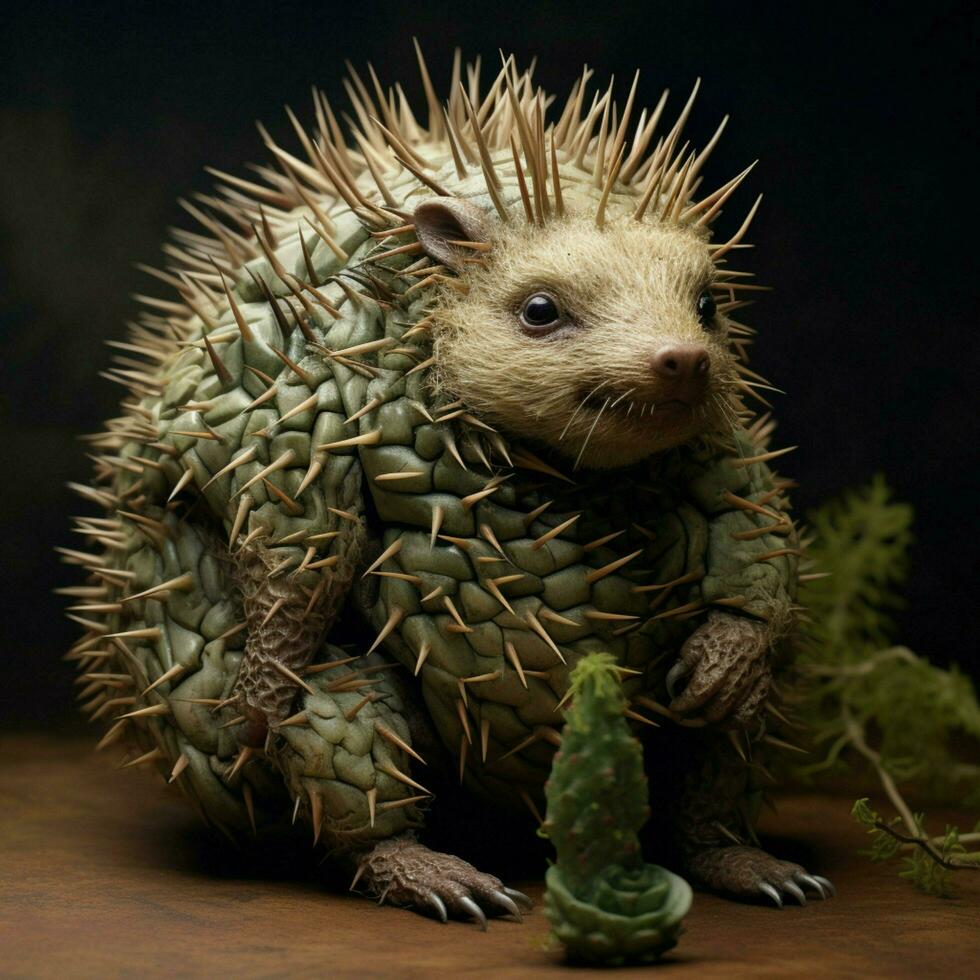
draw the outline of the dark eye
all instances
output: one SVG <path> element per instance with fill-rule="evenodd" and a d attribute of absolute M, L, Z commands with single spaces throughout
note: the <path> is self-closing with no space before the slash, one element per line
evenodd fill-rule
<path fill-rule="evenodd" d="M 542 331 L 557 324 L 561 315 L 557 302 L 549 295 L 545 293 L 535 293 L 524 302 L 520 316 L 523 325 L 532 332 Z"/>
<path fill-rule="evenodd" d="M 697 312 L 698 318 L 702 325 L 707 328 L 713 326 L 712 322 L 717 312 L 716 302 L 710 290 L 706 289 L 699 296 L 697 302 Z"/>

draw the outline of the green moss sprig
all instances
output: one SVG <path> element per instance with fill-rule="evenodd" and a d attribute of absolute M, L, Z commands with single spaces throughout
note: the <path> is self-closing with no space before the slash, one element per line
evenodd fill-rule
<path fill-rule="evenodd" d="M 892 611 L 901 606 L 900 589 L 907 571 L 913 513 L 909 505 L 893 501 L 885 480 L 878 476 L 870 485 L 826 504 L 809 518 L 815 540 L 808 551 L 823 575 L 806 583 L 801 600 L 809 610 L 796 661 L 804 679 L 795 713 L 814 730 L 813 743 L 823 748 L 819 761 L 794 768 L 797 775 L 808 779 L 837 771 L 856 763 L 872 771 L 897 815 L 886 819 L 872 809 L 867 799 L 857 800 L 852 812 L 872 837 L 867 854 L 876 861 L 904 857 L 902 876 L 929 894 L 950 895 L 954 870 L 980 869 L 980 837 L 980 823 L 969 834 L 949 826 L 943 835 L 929 835 L 924 827 L 925 815 L 913 812 L 900 788 L 912 786 L 937 802 L 954 801 L 965 808 L 980 808 L 980 765 L 965 760 L 952 746 L 961 745 L 976 756 L 980 746 L 980 707 L 971 681 L 954 666 L 943 670 L 904 646 L 893 645 Z"/>

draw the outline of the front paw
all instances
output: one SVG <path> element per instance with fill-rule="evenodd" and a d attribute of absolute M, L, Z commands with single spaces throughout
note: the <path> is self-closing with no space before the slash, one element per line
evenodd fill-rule
<path fill-rule="evenodd" d="M 445 923 L 450 914 L 456 917 L 473 919 L 485 930 L 487 926 L 487 915 L 510 915 L 521 921 L 521 908 L 529 909 L 532 901 L 520 892 L 507 888 L 494 876 L 482 873 L 465 861 L 452 855 L 433 851 L 418 842 L 411 836 L 406 835 L 379 842 L 371 851 L 361 857 L 352 888 L 358 884 L 381 901 L 433 914 Z"/>
<path fill-rule="evenodd" d="M 741 899 L 770 901 L 781 909 L 786 898 L 791 897 L 801 905 L 806 904 L 806 892 L 819 899 L 829 898 L 837 893 L 829 879 L 809 874 L 801 865 L 777 859 L 757 848 L 746 846 L 732 846 L 708 849 L 688 859 L 687 870 L 693 881 L 700 887 Z"/>
<path fill-rule="evenodd" d="M 743 617 L 712 611 L 705 622 L 685 642 L 678 661 L 667 675 L 668 693 L 671 697 L 670 709 L 680 715 L 698 714 L 709 723 L 747 729 L 756 725 L 768 697 L 771 677 L 768 656 L 770 641 L 767 627 L 762 623 Z M 683 691 L 675 695 L 675 689 L 684 677 L 687 681 Z"/>

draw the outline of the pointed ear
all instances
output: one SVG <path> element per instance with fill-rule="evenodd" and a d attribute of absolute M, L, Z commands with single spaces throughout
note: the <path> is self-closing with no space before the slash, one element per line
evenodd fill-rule
<path fill-rule="evenodd" d="M 488 243 L 492 227 L 491 218 L 478 206 L 468 201 L 451 197 L 437 197 L 422 202 L 414 209 L 414 222 L 418 239 L 427 255 L 437 262 L 459 271 L 463 268 L 462 259 L 477 256 L 480 252 L 454 243 L 461 242 Z"/>

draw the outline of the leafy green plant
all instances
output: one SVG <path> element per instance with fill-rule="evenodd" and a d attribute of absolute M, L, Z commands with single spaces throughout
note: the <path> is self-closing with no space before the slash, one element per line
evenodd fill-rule
<path fill-rule="evenodd" d="M 918 833 L 910 836 L 902 831 L 902 817 L 896 816 L 886 822 L 871 806 L 868 797 L 855 802 L 851 813 L 861 825 L 867 827 L 872 843 L 863 853 L 875 861 L 886 861 L 899 855 L 903 848 L 911 848 L 911 853 L 904 857 L 904 869 L 898 873 L 927 893 L 947 898 L 953 894 L 951 871 L 980 865 L 980 851 L 969 852 L 966 845 L 980 840 L 980 820 L 971 834 L 961 834 L 957 828 L 947 825 L 944 835 L 929 838 L 923 826 L 924 814 L 919 813 L 912 815 Z"/>
<path fill-rule="evenodd" d="M 892 612 L 902 604 L 898 593 L 907 573 L 913 512 L 909 505 L 895 502 L 883 478 L 877 477 L 870 485 L 829 503 L 809 517 L 814 539 L 808 552 L 821 572 L 807 577 L 801 598 L 808 610 L 796 663 L 805 680 L 798 692 L 797 715 L 814 730 L 813 743 L 821 748 L 820 760 L 794 769 L 797 775 L 810 778 L 840 770 L 858 761 L 873 771 L 897 815 L 886 820 L 872 809 L 867 799 L 857 800 L 852 812 L 872 838 L 867 854 L 876 861 L 904 857 L 902 876 L 927 893 L 949 895 L 953 870 L 980 869 L 980 850 L 968 850 L 980 841 L 980 824 L 968 834 L 948 826 L 944 834 L 929 836 L 924 827 L 924 814 L 912 812 L 899 786 L 912 787 L 936 801 L 956 801 L 960 806 L 980 808 L 980 766 L 963 760 L 952 748 L 955 743 L 980 748 L 980 708 L 971 680 L 954 666 L 943 670 L 903 646 L 893 645 Z"/>

